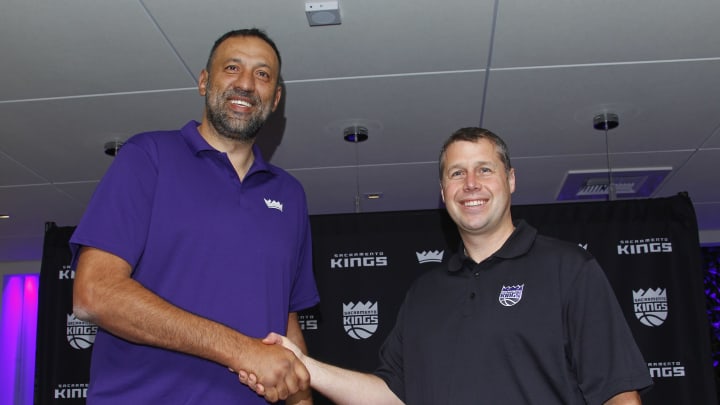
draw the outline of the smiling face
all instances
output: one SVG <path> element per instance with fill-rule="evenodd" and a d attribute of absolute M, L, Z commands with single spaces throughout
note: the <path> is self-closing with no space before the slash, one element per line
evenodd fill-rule
<path fill-rule="evenodd" d="M 515 189 L 515 180 L 514 169 L 507 170 L 499 156 L 495 145 L 487 139 L 480 139 L 475 142 L 460 140 L 452 143 L 445 149 L 441 177 L 441 193 L 448 212 L 463 236 L 478 235 L 490 236 L 504 234 L 513 228 L 510 212 L 511 196 Z"/>
<path fill-rule="evenodd" d="M 281 87 L 278 82 L 279 78 L 279 60 L 272 47 L 262 39 L 251 36 L 229 37 L 217 47 L 208 70 L 202 70 L 199 80 L 199 91 L 206 99 L 205 119 L 218 134 L 226 138 L 247 142 L 251 142 L 272 111 L 276 109 L 281 96 Z"/>

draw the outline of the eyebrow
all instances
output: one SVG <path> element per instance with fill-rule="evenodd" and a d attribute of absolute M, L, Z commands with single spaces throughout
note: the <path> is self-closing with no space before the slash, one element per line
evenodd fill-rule
<path fill-rule="evenodd" d="M 498 164 L 492 161 L 488 161 L 483 160 L 479 161 L 472 162 L 472 167 L 488 165 L 489 166 L 497 166 Z M 449 165 L 448 164 L 447 169 L 457 168 L 461 168 L 465 166 L 461 163 L 457 163 L 455 164 Z"/>
<path fill-rule="evenodd" d="M 233 58 L 226 59 L 223 64 L 226 64 L 232 62 L 237 63 L 242 65 L 246 65 L 247 63 L 244 59 L 236 57 L 231 57 Z M 262 61 L 251 66 L 254 68 L 262 67 L 267 68 L 271 70 L 273 69 L 271 65 L 268 62 Z"/>

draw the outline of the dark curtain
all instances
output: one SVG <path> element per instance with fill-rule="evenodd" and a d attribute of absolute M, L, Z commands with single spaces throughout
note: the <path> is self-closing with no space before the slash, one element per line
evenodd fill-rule
<path fill-rule="evenodd" d="M 719 304 L 707 306 L 703 286 L 703 261 L 699 245 L 696 219 L 689 197 L 683 194 L 674 197 L 644 200 L 517 206 L 512 207 L 514 217 L 524 219 L 545 234 L 578 243 L 596 256 L 606 272 L 632 331 L 644 356 L 656 385 L 642 397 L 645 404 L 717 404 L 706 311 L 717 311 Z M 376 368 L 378 348 L 392 326 L 406 289 L 419 274 L 447 260 L 457 247 L 459 239 L 454 225 L 443 210 L 311 216 L 314 264 L 321 300 L 319 306 L 299 314 L 310 352 L 319 359 L 363 372 Z M 67 242 L 74 228 L 61 228 L 48 224 L 41 273 L 36 380 L 36 404 L 83 403 L 87 383 L 90 346 L 94 337 L 94 327 L 72 318 L 72 273 L 69 268 L 70 256 Z M 315 404 L 330 403 L 318 395 Z M 650 305 L 642 298 L 652 297 Z"/>
<path fill-rule="evenodd" d="M 56 404 L 71 405 L 85 403 L 85 396 L 89 375 L 90 349 L 95 337 L 96 327 L 76 319 L 73 315 L 72 304 L 72 286 L 74 274 L 70 269 L 71 254 L 68 242 L 75 227 L 59 227 L 49 222 L 46 227 L 41 268 L 38 304 L 38 321 L 36 347 L 35 390 L 34 405 Z"/>

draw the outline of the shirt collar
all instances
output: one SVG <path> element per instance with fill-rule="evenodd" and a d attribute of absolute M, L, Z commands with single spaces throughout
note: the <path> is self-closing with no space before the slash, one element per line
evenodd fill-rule
<path fill-rule="evenodd" d="M 511 259 L 519 257 L 527 253 L 530 249 L 537 235 L 537 230 L 522 219 L 514 221 L 515 229 L 508 239 L 505 242 L 502 247 L 491 256 L 500 259 Z M 474 262 L 465 253 L 464 245 L 461 243 L 459 250 L 448 260 L 448 272 L 458 272 L 467 264 L 474 265 Z"/>
<path fill-rule="evenodd" d="M 217 151 L 202 136 L 197 129 L 200 123 L 191 119 L 181 130 L 181 133 L 183 137 L 192 151 L 196 155 L 204 151 Z M 248 175 L 255 172 L 272 172 L 272 167 L 265 161 L 257 144 L 253 144 L 252 149 L 254 160 L 248 172 Z"/>

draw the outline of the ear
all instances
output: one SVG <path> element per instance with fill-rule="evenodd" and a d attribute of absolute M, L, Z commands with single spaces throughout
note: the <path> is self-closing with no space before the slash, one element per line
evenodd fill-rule
<path fill-rule="evenodd" d="M 279 104 L 279 102 L 282 96 L 282 85 L 278 84 L 276 90 L 275 98 L 274 101 L 272 109 L 272 112 L 274 112 Z"/>
<path fill-rule="evenodd" d="M 513 168 L 511 168 L 508 174 L 508 182 L 511 195 L 515 190 L 515 169 Z"/>
<path fill-rule="evenodd" d="M 443 203 L 445 203 L 444 188 L 443 190 L 442 180 L 440 183 L 440 188 L 441 196 Z"/>
<path fill-rule="evenodd" d="M 198 79 L 198 89 L 199 93 L 201 96 L 205 96 L 207 92 L 207 89 L 209 74 L 206 69 L 203 69 L 200 73 L 200 75 Z"/>

